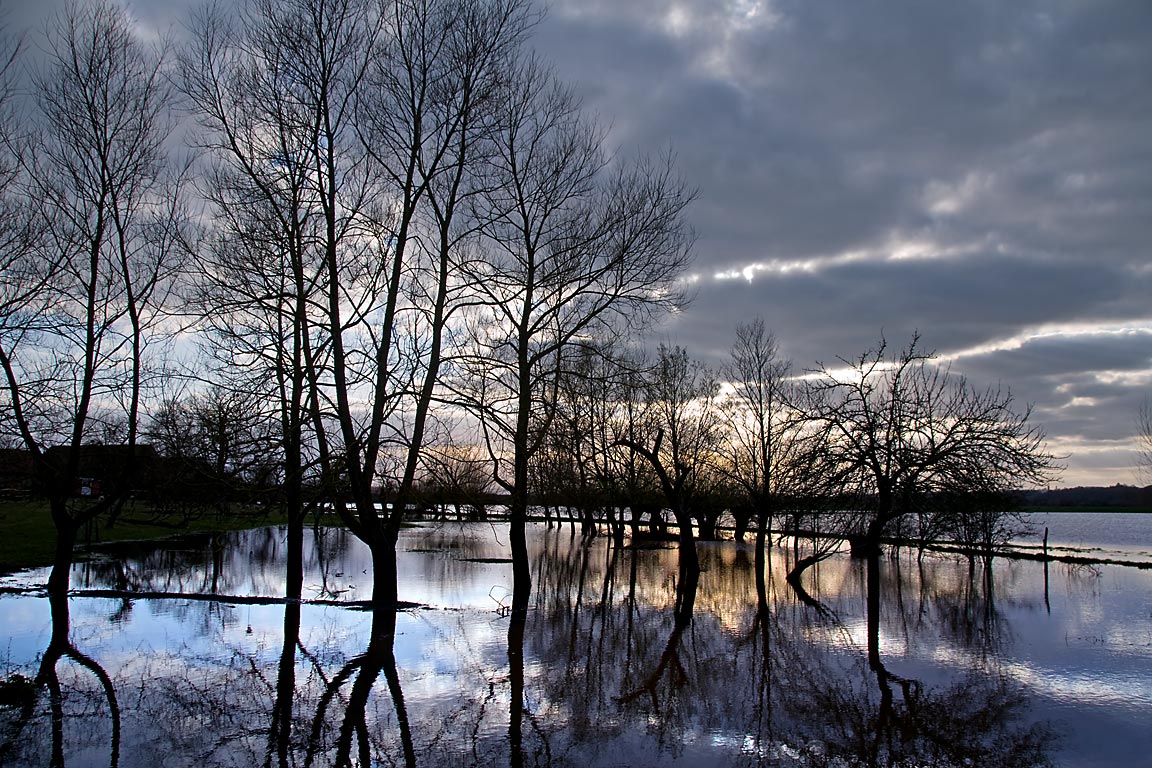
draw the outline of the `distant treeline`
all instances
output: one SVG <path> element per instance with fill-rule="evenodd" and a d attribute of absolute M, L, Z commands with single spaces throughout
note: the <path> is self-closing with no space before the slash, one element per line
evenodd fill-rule
<path fill-rule="evenodd" d="M 1133 507 L 1152 508 L 1152 486 L 1138 487 L 1118 484 L 1108 487 L 1081 487 L 1041 490 L 1026 490 L 1018 492 L 1021 503 L 1025 506 L 1065 507 L 1099 506 L 1104 507 Z"/>

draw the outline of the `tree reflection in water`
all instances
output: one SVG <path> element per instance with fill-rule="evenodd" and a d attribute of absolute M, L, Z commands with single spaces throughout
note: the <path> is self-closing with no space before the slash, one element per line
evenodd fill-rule
<path fill-rule="evenodd" d="M 316 711 L 304 765 L 312 766 L 323 743 L 323 723 L 328 720 L 339 690 L 354 672 L 355 678 L 348 697 L 344 703 L 332 764 L 338 766 L 373 765 L 379 762 L 380 744 L 373 742 L 368 714 L 368 703 L 377 679 L 383 674 L 392 703 L 402 751 L 402 764 L 410 768 L 416 765 L 416 755 L 394 653 L 397 612 L 395 606 L 378 608 L 373 611 L 369 644 L 364 653 L 348 662 L 326 687 Z M 390 762 L 401 762 L 393 757 Z"/>
<path fill-rule="evenodd" d="M 86 761 L 94 760 L 94 753 L 106 743 L 107 765 L 119 766 L 121 741 L 121 711 L 113 680 L 99 663 L 74 645 L 71 638 L 68 598 L 66 594 L 50 593 L 48 597 L 51 609 L 51 639 L 41 658 L 33 684 L 36 688 L 27 690 L 15 722 L 9 723 L 5 733 L 5 740 L 0 746 L 0 765 L 16 764 L 49 750 L 51 766 L 62 768 L 66 765 L 66 745 Z M 49 748 L 44 750 L 44 735 L 37 732 L 36 714 L 40 704 L 38 693 L 46 689 L 50 727 Z M 95 681 L 95 690 L 83 674 L 75 674 L 76 670 L 61 670 L 64 661 L 69 661 Z"/>
<path fill-rule="evenodd" d="M 87 656 L 69 640 L 68 601 L 53 599 L 52 639 L 34 669 L 37 695 L 24 706 L 0 708 L 1 765 L 51 765 L 292 766 L 444 765 L 575 766 L 593 765 L 940 766 L 1039 766 L 1051 763 L 1052 729 L 1035 721 L 1021 687 L 1000 669 L 997 649 L 1012 629 L 994 601 L 990 569 L 949 561 L 829 561 L 806 574 L 806 587 L 822 611 L 796 596 L 777 562 L 757 589 L 752 551 L 730 544 L 701 545 L 699 578 L 686 577 L 677 566 L 676 551 L 614 542 L 611 537 L 583 540 L 540 529 L 535 544 L 533 592 L 512 597 L 510 609 L 447 604 L 414 611 L 379 609 L 370 614 L 297 602 L 262 607 L 261 622 L 209 603 L 190 603 L 169 614 L 170 630 L 203 634 L 149 657 L 103 636 L 84 643 Z M 474 579 L 481 594 L 508 569 L 491 537 L 446 530 L 411 540 L 413 577 L 429 582 Z M 205 559 L 144 556 L 107 576 L 151 587 L 193 583 L 215 589 L 245 582 L 228 565 L 267 543 L 207 554 Z M 891 649 L 935 642 L 958 658 L 947 668 L 909 660 Z M 321 562 L 324 589 L 360 562 L 329 550 Z M 127 634 L 139 617 L 116 601 L 111 612 Z"/>
<path fill-rule="evenodd" d="M 594 590 L 585 585 L 598 577 L 571 565 L 586 562 L 586 553 L 574 553 L 568 564 L 551 557 L 550 581 L 540 580 L 540 591 L 557 596 L 545 601 L 535 652 L 545 661 L 538 683 L 546 701 L 560 701 L 570 714 L 566 738 L 591 763 L 607 760 L 612 748 L 641 731 L 653 741 L 639 754 L 651 761 L 651 747 L 658 749 L 661 763 L 683 758 L 685 765 L 708 755 L 710 762 L 755 765 L 836 766 L 1048 766 L 1055 737 L 1049 725 L 1034 722 L 1024 693 L 978 645 L 994 644 L 998 629 L 989 576 L 974 590 L 970 579 L 935 599 L 949 599 L 947 634 L 967 645 L 981 664 L 947 684 L 935 686 L 896 673 L 885 664 L 880 642 L 882 596 L 899 613 L 905 607 L 883 590 L 879 560 L 864 563 L 866 646 L 858 647 L 840 616 L 851 615 L 841 599 L 839 611 L 812 608 L 813 595 L 798 596 L 782 583 L 767 582 L 769 608 L 758 608 L 750 570 L 723 562 L 719 552 L 702 553 L 705 569 L 702 588 L 694 582 L 673 585 L 674 601 L 636 600 L 636 595 L 651 589 L 655 580 L 642 574 L 646 560 L 624 549 L 629 580 L 627 598 L 613 605 L 611 588 L 620 558 L 609 556 L 599 605 L 582 620 L 578 609 Z M 900 593 L 901 573 L 895 571 L 887 592 Z M 964 620 L 979 626 L 960 631 Z M 968 603 L 957 611 L 956 600 Z"/>
<path fill-rule="evenodd" d="M 778 706 L 789 715 L 787 746 L 803 765 L 920 766 L 1048 766 L 1055 733 L 1047 724 L 1031 722 L 1024 691 L 993 665 L 970 671 L 948 685 L 932 687 L 893 672 L 883 661 L 880 634 L 882 595 L 880 559 L 873 555 L 865 564 L 867 577 L 866 596 L 867 642 L 866 658 L 850 657 L 840 664 L 815 658 L 811 647 L 797 645 L 791 631 L 779 634 L 777 662 L 792 680 Z M 985 592 L 983 603 L 990 603 L 991 595 Z M 868 684 L 869 672 L 875 685 Z"/>

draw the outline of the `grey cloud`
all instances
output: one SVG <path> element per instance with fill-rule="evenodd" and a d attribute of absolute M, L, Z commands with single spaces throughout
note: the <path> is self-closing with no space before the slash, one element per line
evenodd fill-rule
<path fill-rule="evenodd" d="M 987 378 L 996 373 L 1007 380 L 1029 376 L 1061 376 L 1086 372 L 1132 372 L 1146 370 L 1152 367 L 1152 333 L 1110 335 L 1096 334 L 1073 337 L 1047 337 L 1030 340 L 1017 349 L 994 352 L 966 362 L 964 368 L 977 371 Z M 1122 389 L 1115 385 L 1099 384 L 1095 376 L 1088 379 L 1068 381 L 1071 396 L 1098 397 Z"/>
<path fill-rule="evenodd" d="M 1013 393 L 1023 402 L 1037 404 L 1037 415 L 1052 435 L 1091 441 L 1127 439 L 1135 434 L 1137 412 L 1144 392 L 1123 378 L 1123 374 L 1142 374 L 1152 369 L 1152 334 L 1090 335 L 1068 338 L 1041 338 L 1030 341 L 1017 350 L 995 352 L 965 363 L 964 368 L 972 379 L 1010 382 Z"/>
<path fill-rule="evenodd" d="M 666 22 L 671 2 L 560 2 L 541 30 L 561 68 L 617 126 L 612 137 L 628 147 L 651 150 L 672 143 L 682 171 L 701 192 L 691 216 L 698 233 L 696 302 L 664 328 L 664 335 L 716 363 L 724 356 L 736 323 L 761 314 L 799 367 L 860 353 L 883 334 L 900 344 L 917 328 L 927 344 L 947 354 L 986 345 L 1043 327 L 1085 328 L 1086 336 L 1033 340 L 1015 349 L 957 359 L 955 367 L 975 381 L 1003 381 L 1038 407 L 1055 439 L 1125 440 L 1140 393 L 1130 381 L 1101 385 L 1093 370 L 1152 371 L 1147 336 L 1093 336 L 1090 327 L 1152 324 L 1152 88 L 1152 6 L 1142 0 L 1029 2 L 900 0 L 896 2 L 779 0 L 766 4 L 765 22 L 728 23 L 736 3 L 678 2 L 695 24 L 669 32 Z M 782 275 L 757 274 L 752 281 L 712 281 L 711 274 L 770 260 L 826 259 L 852 251 L 873 253 L 875 258 Z M 947 256 L 933 260 L 883 260 L 884 248 L 913 241 Z M 1070 405 L 1074 397 L 1094 398 L 1094 405 Z"/>
<path fill-rule="evenodd" d="M 1045 195 L 1066 175 L 1090 177 L 1100 161 L 1130 170 L 1132 161 L 1147 157 L 1148 143 L 1131 130 L 1148 117 L 1150 98 L 1139 73 L 1152 70 L 1147 36 L 1150 20 L 1138 3 L 1114 4 L 1056 16 L 1050 4 L 998 3 L 798 3 L 776 4 L 783 20 L 776 26 L 712 36 L 702 29 L 681 40 L 658 34 L 633 11 L 614 21 L 606 12 L 569 19 L 561 6 L 553 15 L 549 49 L 577 82 L 592 84 L 593 102 L 628 128 L 622 133 L 641 146 L 684 137 L 683 155 L 726 156 L 770 170 L 785 168 L 781 179 L 794 194 L 806 195 L 820 189 L 843 190 L 871 181 L 871 192 L 902 192 L 910 200 L 927 178 L 956 179 L 973 170 L 1011 171 L 1021 179 L 1003 190 L 1014 197 Z M 699 99 L 702 78 L 726 83 L 741 99 L 733 104 Z M 700 48 L 711 50 L 731 67 L 731 74 L 703 72 Z M 787 174 L 805 155 L 822 155 L 805 173 Z M 836 213 L 837 195 L 825 193 L 827 214 Z M 1134 175 L 1127 183 L 1148 188 Z"/>
<path fill-rule="evenodd" d="M 1135 295 L 1152 293 L 1152 275 L 1139 279 L 1120 269 L 1078 264 L 1051 264 L 996 254 L 977 254 L 961 260 L 850 263 L 811 273 L 797 272 L 776 276 L 758 275 L 750 282 L 739 279 L 701 284 L 694 305 L 678 323 L 703 336 L 722 324 L 734 325 L 739 317 L 763 316 L 798 358 L 826 360 L 861 352 L 884 332 L 895 344 L 919 329 L 928 345 L 947 355 L 1014 335 L 1018 329 L 1050 323 L 1127 322 L 1139 308 Z M 997 362 L 1006 364 L 1012 356 L 1007 354 Z"/>

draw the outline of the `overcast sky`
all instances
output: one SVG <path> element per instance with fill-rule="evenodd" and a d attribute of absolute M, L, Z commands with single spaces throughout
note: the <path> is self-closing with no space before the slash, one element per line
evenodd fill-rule
<path fill-rule="evenodd" d="M 1053 450 L 1069 455 L 1061 485 L 1151 482 L 1137 477 L 1134 435 L 1138 405 L 1152 393 L 1152 1 L 1131 0 L 555 0 L 533 43 L 608 124 L 612 143 L 626 153 L 673 150 L 681 172 L 699 194 L 688 215 L 696 232 L 694 304 L 660 330 L 660 337 L 716 364 L 727 353 L 736 324 L 761 315 L 798 369 L 859 354 L 883 336 L 898 347 L 914 332 L 975 384 L 1005 384 L 1046 429 Z M 185 0 L 155 0 L 129 5 L 141 22 L 155 28 L 176 27 L 194 4 Z M 63 0 L 6 0 L 8 26 L 16 29 L 63 5 Z"/>

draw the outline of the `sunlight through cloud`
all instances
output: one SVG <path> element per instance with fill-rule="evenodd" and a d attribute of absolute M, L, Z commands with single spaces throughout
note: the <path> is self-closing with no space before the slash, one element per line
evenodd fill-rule
<path fill-rule="evenodd" d="M 828 269 L 855 263 L 881 263 L 953 259 L 976 254 L 995 246 L 986 240 L 955 245 L 945 245 L 923 237 L 911 237 L 893 233 L 880 247 L 849 250 L 838 254 L 796 259 L 772 259 L 750 263 L 743 266 L 715 272 L 712 277 L 718 281 L 742 279 L 751 283 L 757 275 L 780 276 L 796 273 L 814 274 Z"/>
<path fill-rule="evenodd" d="M 941 361 L 952 361 L 988 355 L 998 352 L 1019 350 L 1029 343 L 1038 340 L 1058 338 L 1067 339 L 1095 336 L 1145 336 L 1152 335 L 1152 320 L 1140 319 L 1122 325 L 1110 324 L 1076 323 L 1064 325 L 1046 325 L 1024 330 L 1014 335 L 950 353 L 938 355 Z M 1098 372 L 1101 376 L 1107 372 Z"/>

